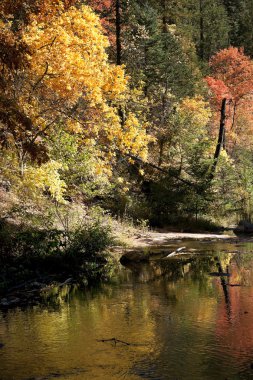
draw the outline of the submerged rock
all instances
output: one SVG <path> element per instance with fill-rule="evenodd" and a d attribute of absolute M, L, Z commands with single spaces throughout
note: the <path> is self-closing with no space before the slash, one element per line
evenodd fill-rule
<path fill-rule="evenodd" d="M 10 303 L 8 302 L 7 298 L 2 298 L 0 302 L 0 307 L 5 308 L 5 307 L 9 307 Z"/>
<path fill-rule="evenodd" d="M 44 288 L 46 285 L 46 284 L 38 282 L 39 281 L 35 281 L 31 283 L 30 286 L 31 288 L 40 289 Z"/>
<path fill-rule="evenodd" d="M 149 260 L 149 255 L 146 253 L 144 252 L 132 251 L 124 254 L 120 259 L 120 263 L 123 265 L 133 262 L 148 262 Z"/>
<path fill-rule="evenodd" d="M 248 234 L 253 235 L 253 224 L 245 221 L 241 221 L 235 229 L 233 230 L 236 235 L 244 234 Z"/>
<path fill-rule="evenodd" d="M 19 299 L 21 298 L 16 297 L 12 297 L 10 298 L 2 298 L 0 302 L 0 308 L 7 308 L 14 307 L 19 305 L 21 300 Z"/>

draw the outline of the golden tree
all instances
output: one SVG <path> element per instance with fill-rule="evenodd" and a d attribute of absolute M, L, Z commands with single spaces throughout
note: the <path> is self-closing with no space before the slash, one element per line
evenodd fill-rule
<path fill-rule="evenodd" d="M 75 136 L 81 146 L 91 147 L 97 156 L 99 164 L 109 170 L 117 153 L 131 153 L 145 158 L 149 137 L 133 113 L 128 114 L 124 125 L 118 114 L 119 107 L 127 100 L 128 92 L 127 78 L 123 67 L 110 64 L 106 52 L 109 43 L 107 38 L 103 34 L 99 19 L 88 6 L 74 7 L 66 7 L 66 2 L 57 2 L 48 3 L 47 12 L 29 14 L 29 22 L 18 32 L 18 42 L 22 48 L 22 54 L 25 64 L 14 67 L 3 62 L 6 70 L 5 87 L 0 100 L 1 136 L 3 141 L 9 145 L 15 146 L 19 156 L 21 173 L 24 174 L 26 160 L 31 157 L 40 164 L 48 160 L 47 144 L 51 131 L 60 126 Z M 10 14 L 7 19 L 2 22 L 5 35 L 13 36 L 14 20 Z M 13 41 L 13 45 L 18 52 L 17 42 Z"/>

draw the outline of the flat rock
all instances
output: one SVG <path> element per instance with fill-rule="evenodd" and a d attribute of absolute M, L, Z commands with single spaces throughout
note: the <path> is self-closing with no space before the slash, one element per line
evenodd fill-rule
<path fill-rule="evenodd" d="M 137 235 L 132 239 L 131 244 L 132 247 L 147 247 L 152 246 L 164 245 L 170 242 L 178 243 L 184 240 L 198 240 L 202 242 L 205 239 L 206 243 L 218 241 L 234 241 L 235 237 L 228 235 L 223 234 L 201 233 L 195 233 L 173 232 L 153 232 L 151 231 L 146 233 L 141 234 L 141 233 Z"/>

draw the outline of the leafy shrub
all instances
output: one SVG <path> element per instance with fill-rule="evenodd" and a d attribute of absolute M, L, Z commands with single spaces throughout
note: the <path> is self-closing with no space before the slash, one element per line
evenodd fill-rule
<path fill-rule="evenodd" d="M 107 247 L 111 244 L 110 230 L 108 226 L 103 226 L 97 222 L 94 224 L 90 224 L 86 225 L 79 230 L 75 231 L 70 234 L 69 245 L 65 253 L 72 256 L 76 254 L 84 256 L 91 256 L 91 257 L 100 253 Z"/>
<path fill-rule="evenodd" d="M 109 228 L 98 222 L 90 222 L 85 224 L 77 230 L 70 232 L 67 236 L 65 231 L 53 230 L 37 230 L 27 229 L 19 232 L 16 226 L 8 226 L 5 222 L 0 225 L 0 284 L 15 284 L 16 282 L 52 274 L 60 277 L 68 275 L 79 276 L 85 276 L 92 278 L 101 276 L 107 261 L 104 255 L 102 254 L 112 241 Z"/>

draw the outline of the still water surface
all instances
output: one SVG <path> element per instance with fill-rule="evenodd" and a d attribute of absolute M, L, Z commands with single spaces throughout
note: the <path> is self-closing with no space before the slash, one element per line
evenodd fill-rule
<path fill-rule="evenodd" d="M 0 343 L 5 344 L 0 350 L 0 380 L 43 380 L 56 378 L 73 380 L 90 379 L 117 379 L 138 380 L 142 379 L 165 380 L 212 380 L 253 379 L 253 287 L 253 253 L 249 253 L 253 248 L 250 244 L 238 245 L 210 243 L 197 243 L 189 242 L 190 247 L 198 246 L 202 253 L 164 261 L 156 261 L 149 264 L 120 269 L 112 282 L 87 291 L 74 289 L 69 293 L 65 288 L 46 306 L 36 307 L 25 310 L 16 309 L 0 315 Z M 98 341 L 114 337 L 131 344 L 107 342 Z M 222 270 L 229 272 L 230 276 L 216 276 L 209 273 Z"/>

